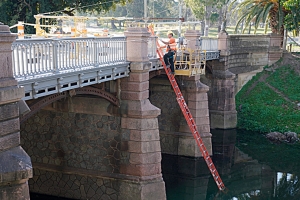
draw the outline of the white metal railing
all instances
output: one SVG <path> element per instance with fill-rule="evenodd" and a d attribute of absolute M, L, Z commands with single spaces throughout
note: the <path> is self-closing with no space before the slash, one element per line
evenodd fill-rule
<path fill-rule="evenodd" d="M 212 51 L 218 51 L 218 39 L 216 38 L 211 38 L 201 37 L 199 40 L 199 44 L 197 45 L 200 45 L 201 50 Z"/>
<path fill-rule="evenodd" d="M 111 38 L 75 38 L 53 39 L 36 39 L 18 40 L 12 44 L 13 56 L 13 69 L 15 78 L 23 78 L 34 77 L 38 75 L 61 72 L 64 71 L 75 71 L 90 67 L 98 67 L 102 65 L 106 66 L 116 64 L 122 62 L 126 62 L 126 37 L 113 37 Z"/>
<path fill-rule="evenodd" d="M 148 58 L 151 59 L 157 59 L 157 54 L 156 50 L 157 46 L 156 43 L 157 37 L 155 36 L 151 36 L 150 38 L 149 36 L 148 43 Z"/>

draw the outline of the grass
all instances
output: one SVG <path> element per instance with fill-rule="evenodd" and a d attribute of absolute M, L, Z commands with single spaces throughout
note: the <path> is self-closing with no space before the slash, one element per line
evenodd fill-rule
<path fill-rule="evenodd" d="M 267 73 L 271 75 L 265 80 L 271 85 L 281 92 L 288 98 L 293 101 L 298 102 L 300 98 L 300 79 L 291 66 L 282 66 L 273 73 L 264 71 L 254 76 L 252 80 L 248 82 L 236 96 L 236 103 L 238 114 L 238 128 L 239 128 L 266 133 L 272 131 L 280 131 L 278 132 L 293 131 L 300 134 L 300 110 L 296 109 L 296 105 L 284 99 L 284 98 L 267 86 L 265 82 L 259 82 L 249 93 L 249 90 L 258 80 L 261 76 Z"/>

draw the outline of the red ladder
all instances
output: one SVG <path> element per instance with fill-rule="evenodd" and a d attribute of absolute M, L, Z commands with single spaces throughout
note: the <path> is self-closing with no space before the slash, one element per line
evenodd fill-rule
<path fill-rule="evenodd" d="M 201 137 L 197 129 L 196 123 L 195 122 L 189 109 L 178 85 L 174 76 L 171 72 L 171 69 L 166 67 L 166 65 L 163 60 L 163 53 L 157 42 L 157 53 L 162 64 L 168 77 L 170 82 L 177 97 L 177 101 L 186 120 L 195 140 L 196 140 L 197 144 L 208 167 L 220 191 L 221 191 L 225 190 L 225 186 L 215 166 L 212 161 L 211 157 L 210 157 Z M 153 34 L 153 29 L 152 32 Z"/>

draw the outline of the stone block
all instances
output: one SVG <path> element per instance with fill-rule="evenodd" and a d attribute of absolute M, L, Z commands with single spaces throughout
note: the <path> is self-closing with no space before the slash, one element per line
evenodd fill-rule
<path fill-rule="evenodd" d="M 122 200 L 166 200 L 165 184 L 161 177 L 158 179 L 147 182 L 136 182 L 122 181 L 120 185 L 120 197 L 122 197 Z"/>
<path fill-rule="evenodd" d="M 11 103 L 18 102 L 24 95 L 24 88 L 22 87 L 8 87 L 4 88 L 0 88 L 0 105 Z"/>
<path fill-rule="evenodd" d="M 220 128 L 221 129 L 225 129 L 236 128 L 237 122 L 237 112 L 235 111 L 222 111 L 210 110 L 210 124 L 212 129 Z"/>
<path fill-rule="evenodd" d="M 200 151 L 195 139 L 192 137 L 180 137 L 179 140 L 178 151 L 178 155 L 183 156 L 198 157 L 202 157 L 202 153 Z M 202 140 L 208 151 L 209 155 L 212 155 L 212 151 L 211 138 L 202 138 Z"/>
<path fill-rule="evenodd" d="M 18 84 L 18 83 L 15 79 L 11 77 L 6 77 L 8 78 L 1 78 L 0 81 L 0 88 L 8 87 L 13 86 L 19 85 Z"/>
<path fill-rule="evenodd" d="M 156 118 L 141 118 L 143 119 L 135 118 L 122 118 L 121 123 L 121 127 L 127 129 L 144 130 L 149 130 L 158 129 L 158 119 Z"/>
<path fill-rule="evenodd" d="M 194 118 L 194 120 L 196 124 L 196 125 L 200 126 L 201 125 L 209 125 L 210 124 L 209 117 L 210 116 L 204 116 L 202 117 Z"/>
<path fill-rule="evenodd" d="M 132 164 L 143 164 L 160 163 L 161 161 L 161 152 L 154 152 L 152 153 L 130 153 L 130 157 L 129 162 Z"/>
<path fill-rule="evenodd" d="M 161 110 L 153 105 L 149 100 L 150 99 L 143 99 L 145 100 L 133 101 L 134 100 L 128 101 L 123 101 L 121 107 L 122 111 L 122 115 L 123 114 L 130 117 L 145 118 L 152 118 L 156 117 L 161 114 Z"/>
<path fill-rule="evenodd" d="M 161 151 L 160 142 L 161 141 L 152 141 L 146 142 L 132 141 L 128 141 L 128 152 L 141 153 L 159 152 Z"/>
<path fill-rule="evenodd" d="M 137 72 L 131 72 L 128 78 L 125 78 L 124 81 L 137 82 L 144 82 L 149 81 L 149 72 L 135 73 Z M 123 82 L 123 79 L 121 79 L 121 82 Z"/>
<path fill-rule="evenodd" d="M 188 98 L 186 99 L 193 101 L 208 101 L 208 98 L 206 93 L 187 93 Z"/>
<path fill-rule="evenodd" d="M 125 81 L 121 82 L 121 88 L 122 92 L 125 91 L 132 91 L 139 92 L 144 91 L 149 89 L 149 81 L 141 82 L 123 82 Z"/>
<path fill-rule="evenodd" d="M 161 174 L 161 163 L 155 163 L 153 164 L 141 164 L 137 165 L 135 164 L 121 165 L 120 168 L 120 173 L 123 174 L 137 176 L 150 176 L 154 175 Z"/>
<path fill-rule="evenodd" d="M 197 129 L 201 136 L 204 133 L 209 133 L 210 131 L 210 124 L 204 124 L 202 125 L 197 125 Z M 185 125 L 181 125 L 179 129 L 179 132 L 187 133 L 191 133 L 192 134 L 190 129 L 188 125 L 186 123 Z"/>
<path fill-rule="evenodd" d="M 121 92 L 121 99 L 124 100 L 141 100 L 148 99 L 149 97 L 149 90 L 147 90 L 140 92 L 124 91 Z"/>
<path fill-rule="evenodd" d="M 19 110 L 18 103 L 10 103 L 12 104 L 7 104 L 0 106 L 0 121 L 7 119 L 9 119 L 14 118 L 19 116 Z"/>
<path fill-rule="evenodd" d="M 190 101 L 189 99 L 188 104 L 189 109 L 208 109 L 208 102 L 207 100 L 203 101 Z"/>
<path fill-rule="evenodd" d="M 130 130 L 130 140 L 133 141 L 153 141 L 158 140 L 159 142 L 160 138 L 159 135 L 159 131 L 158 129 L 155 129 L 151 130 L 142 130 L 144 131 L 138 130 Z"/>
<path fill-rule="evenodd" d="M 147 43 L 149 36 L 150 38 L 150 34 L 147 30 L 147 28 L 131 28 L 133 27 L 129 28 L 124 33 L 126 37 L 127 46 L 126 44 L 127 50 L 127 60 L 131 62 L 138 62 L 149 61 L 148 54 L 148 43 Z"/>
<path fill-rule="evenodd" d="M 20 128 L 19 119 L 20 118 L 16 118 L 12 119 L 5 121 L 0 122 L 0 128 L 1 126 L 0 132 L 0 136 L 6 135 L 11 133 L 18 132 Z"/>
<path fill-rule="evenodd" d="M 14 133 L 0 137 L 0 151 L 4 151 L 10 148 L 12 148 L 18 146 L 20 143 L 20 133 L 18 132 L 16 133 Z"/>
<path fill-rule="evenodd" d="M 151 67 L 151 62 L 131 62 L 130 65 L 130 71 L 134 73 L 135 72 L 148 72 L 149 74 L 149 70 Z"/>
<path fill-rule="evenodd" d="M 208 108 L 203 108 L 205 109 L 190 109 L 191 115 L 192 113 L 193 118 L 200 118 L 202 117 L 209 116 L 209 112 Z"/>

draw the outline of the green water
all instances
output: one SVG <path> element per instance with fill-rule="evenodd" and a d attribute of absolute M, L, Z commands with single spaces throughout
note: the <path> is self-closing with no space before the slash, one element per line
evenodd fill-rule
<path fill-rule="evenodd" d="M 166 186 L 167 200 L 246 200 L 250 199 L 257 200 L 300 200 L 300 185 L 299 181 L 300 171 L 300 144 L 271 144 L 262 134 L 232 129 L 234 130 L 212 130 L 213 151 L 214 153 L 213 160 L 218 171 L 227 189 L 224 193 L 219 191 L 203 159 L 198 159 L 168 155 L 163 155 L 162 166 L 163 172 L 163 176 Z M 64 200 L 64 198 L 59 198 L 40 195 L 32 194 L 32 200 Z"/>
<path fill-rule="evenodd" d="M 226 192 L 219 192 L 217 187 L 206 166 L 203 159 L 196 159 L 177 157 L 166 155 L 163 156 L 163 169 L 164 179 L 166 183 L 167 195 L 167 200 L 244 200 L 248 199 L 263 200 L 275 199 L 278 200 L 296 200 L 300 199 L 300 185 L 299 181 L 300 171 L 300 144 L 271 144 L 262 134 L 238 130 L 232 130 L 226 131 L 218 130 L 212 131 L 213 137 L 213 150 L 214 154 L 213 159 L 227 189 Z M 171 167 L 168 163 L 172 163 Z"/>

